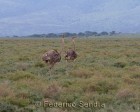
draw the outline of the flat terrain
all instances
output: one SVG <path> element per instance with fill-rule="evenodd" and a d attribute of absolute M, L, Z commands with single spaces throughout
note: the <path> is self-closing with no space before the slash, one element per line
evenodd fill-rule
<path fill-rule="evenodd" d="M 63 57 L 61 62 L 56 64 L 52 70 L 51 75 L 47 65 L 41 59 L 43 53 L 50 49 L 54 49 L 61 50 L 61 44 L 60 39 L 0 39 L 0 112 L 67 112 L 127 112 L 138 112 L 140 109 L 140 38 L 98 38 L 76 39 L 76 50 L 78 53 L 78 57 L 75 62 L 66 63 Z M 65 50 L 72 46 L 72 44 L 68 38 L 66 41 Z M 52 107 L 48 107 L 48 102 L 43 107 L 44 101 L 49 101 Z M 53 103 L 58 103 L 58 107 L 54 107 Z M 70 106 L 66 105 L 62 106 L 61 103 L 68 104 Z M 77 104 L 72 107 L 71 104 Z"/>

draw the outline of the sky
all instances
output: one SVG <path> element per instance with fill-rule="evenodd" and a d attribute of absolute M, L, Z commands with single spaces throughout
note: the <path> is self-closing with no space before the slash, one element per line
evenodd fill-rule
<path fill-rule="evenodd" d="M 140 33 L 140 0 L 0 0 L 0 36 L 18 35 L 19 36 L 23 35 L 40 34 L 54 33 L 69 32 L 73 32 L 75 33 L 87 31 L 93 31 L 100 32 L 105 31 L 109 32 L 114 30 L 118 32 L 129 33 Z"/>

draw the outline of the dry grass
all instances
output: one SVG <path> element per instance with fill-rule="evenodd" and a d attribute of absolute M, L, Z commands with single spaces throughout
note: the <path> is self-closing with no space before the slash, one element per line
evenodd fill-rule
<path fill-rule="evenodd" d="M 2 83 L 0 83 L 0 98 L 10 97 L 14 97 L 15 95 L 14 91 L 10 86 L 10 84 L 6 81 Z"/>
<path fill-rule="evenodd" d="M 117 98 L 122 100 L 125 99 L 131 98 L 135 97 L 135 95 L 134 91 L 133 91 L 129 89 L 123 89 L 125 90 L 120 90 L 117 94 L 116 96 Z"/>
<path fill-rule="evenodd" d="M 130 110 L 137 112 L 140 102 L 140 61 L 140 39 L 138 38 L 89 38 L 85 39 L 76 39 L 76 50 L 78 53 L 78 57 L 76 61 L 72 64 L 70 63 L 66 64 L 63 57 L 61 62 L 57 64 L 52 71 L 52 75 L 50 75 L 47 65 L 43 63 L 41 57 L 44 52 L 50 49 L 58 49 L 60 52 L 60 39 L 0 39 L 0 100 L 0 105 L 6 109 L 14 107 L 18 110 L 31 110 L 34 112 L 44 112 L 43 107 L 36 109 L 34 103 L 38 101 L 43 101 L 43 99 L 48 98 L 52 101 L 57 102 L 74 102 L 78 103 L 80 101 L 89 102 L 98 101 L 106 104 L 106 108 L 103 109 L 99 108 L 67 108 L 51 108 L 46 111 L 51 112 L 76 112 L 90 112 L 94 110 L 98 112 L 121 112 Z M 70 43 L 66 39 L 66 43 L 65 49 L 72 47 Z"/>

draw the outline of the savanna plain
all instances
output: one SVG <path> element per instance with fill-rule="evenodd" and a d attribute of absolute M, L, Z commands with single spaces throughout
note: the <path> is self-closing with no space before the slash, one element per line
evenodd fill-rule
<path fill-rule="evenodd" d="M 45 62 L 42 61 L 42 55 L 50 49 L 56 49 L 61 52 L 61 42 L 60 38 L 46 39 L 48 38 L 1 38 L 0 41 L 0 112 L 127 112 L 140 112 L 140 38 L 133 38 L 133 35 L 128 37 L 126 36 L 118 37 L 120 36 L 101 38 L 103 37 L 89 38 L 76 38 L 76 51 L 78 55 L 77 59 L 73 62 L 69 62 L 67 63 L 64 59 L 64 51 L 62 54 L 62 60 L 54 66 L 50 73 L 48 66 Z M 70 39 L 66 39 L 65 49 L 66 51 L 69 47 L 73 47 Z M 51 107 L 48 107 L 48 103 L 43 104 L 44 101 L 47 101 L 51 103 L 57 103 L 61 104 L 56 108 L 55 105 L 51 105 Z M 76 104 L 75 107 L 66 106 L 62 106 L 61 103 Z M 77 106 L 80 102 L 84 102 L 81 106 Z M 95 102 L 98 103 L 98 105 L 95 105 Z M 93 104 L 92 106 L 89 104 Z"/>

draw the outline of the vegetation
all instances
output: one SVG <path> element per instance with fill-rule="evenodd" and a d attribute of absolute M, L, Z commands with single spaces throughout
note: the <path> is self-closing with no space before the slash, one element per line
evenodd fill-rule
<path fill-rule="evenodd" d="M 76 49 L 78 53 L 78 57 L 75 62 L 67 63 L 65 62 L 63 57 L 61 62 L 56 64 L 52 71 L 51 76 L 47 66 L 42 60 L 41 55 L 46 51 L 50 49 L 56 49 L 61 50 L 60 43 L 60 39 L 57 38 L 53 39 L 47 39 L 43 38 L 37 39 L 0 39 L 0 112 L 95 112 L 122 112 L 126 111 L 131 112 L 138 112 L 140 108 L 140 53 L 140 38 L 121 38 L 82 38 L 76 39 Z M 43 101 L 62 103 L 76 104 L 76 107 L 66 107 L 66 106 L 57 108 L 57 107 L 48 108 L 47 105 L 43 106 L 44 102 Z M 66 39 L 66 43 L 65 49 L 67 49 L 71 46 L 72 48 L 72 43 Z M 87 103 L 94 103 L 98 103 L 99 106 L 87 107 Z M 77 106 L 80 102 L 85 104 L 81 106 L 83 107 Z"/>
<path fill-rule="evenodd" d="M 84 37 L 99 36 L 107 36 L 108 35 L 109 36 L 121 34 L 121 32 L 118 33 L 114 31 L 109 32 L 103 31 L 99 33 L 98 32 L 88 31 L 84 31 L 86 32 L 73 33 L 67 32 L 59 33 L 55 33 L 41 34 L 33 34 L 25 37 L 34 37 L 39 38 L 43 37 L 50 38 L 56 38 L 61 36 L 59 35 L 65 34 L 65 37 L 69 37 L 73 36 Z M 17 38 L 19 37 L 15 35 L 12 37 Z"/>

